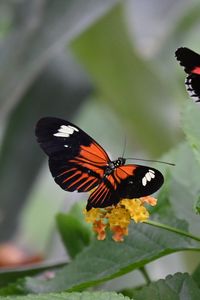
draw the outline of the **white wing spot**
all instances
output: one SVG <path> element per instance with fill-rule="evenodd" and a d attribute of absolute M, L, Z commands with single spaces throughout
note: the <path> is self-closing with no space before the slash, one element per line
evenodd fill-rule
<path fill-rule="evenodd" d="M 186 77 L 185 81 L 186 89 L 190 97 L 192 97 L 194 101 L 199 101 L 200 99 L 200 98 L 195 92 L 195 91 L 192 86 L 192 79 L 187 77 Z"/>
<path fill-rule="evenodd" d="M 69 125 L 68 126 L 64 125 L 60 125 L 62 126 L 59 128 L 57 133 L 53 134 L 54 136 L 59 137 L 68 137 L 74 133 L 74 131 L 77 131 L 78 133 L 79 130 L 73 126 Z"/>
<path fill-rule="evenodd" d="M 150 171 L 149 173 L 152 179 L 155 178 L 155 174 L 151 173 Z"/>
<path fill-rule="evenodd" d="M 70 128 L 74 131 L 78 131 L 77 132 L 79 131 L 76 127 L 69 125 L 68 124 L 68 128 Z"/>
<path fill-rule="evenodd" d="M 147 181 L 146 177 L 143 177 L 142 181 L 142 185 L 145 186 L 146 186 Z"/>
<path fill-rule="evenodd" d="M 152 179 L 155 178 L 155 171 L 154 171 L 150 169 L 149 168 L 149 173 Z"/>
<path fill-rule="evenodd" d="M 146 186 L 147 182 L 150 182 L 154 177 L 155 179 L 155 171 L 154 171 L 150 169 L 149 169 L 147 173 L 145 175 L 142 180 L 142 185 L 145 186 Z"/>
<path fill-rule="evenodd" d="M 145 176 L 147 180 L 147 181 L 151 181 L 151 176 L 149 171 L 148 174 L 147 172 Z"/>
<path fill-rule="evenodd" d="M 65 148 L 70 147 L 68 145 L 64 145 L 64 147 L 67 147 Z"/>

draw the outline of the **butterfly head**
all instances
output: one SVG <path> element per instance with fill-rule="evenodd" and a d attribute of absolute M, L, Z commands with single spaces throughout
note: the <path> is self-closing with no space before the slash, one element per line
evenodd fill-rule
<path fill-rule="evenodd" d="M 120 156 L 117 160 L 111 161 L 108 163 L 108 167 L 113 170 L 125 164 L 126 161 L 127 160 L 121 157 Z"/>
<path fill-rule="evenodd" d="M 108 162 L 107 167 L 105 171 L 105 176 L 109 175 L 110 174 L 117 168 L 125 164 L 126 161 L 127 160 L 121 157 L 120 156 L 117 160 L 111 161 Z"/>

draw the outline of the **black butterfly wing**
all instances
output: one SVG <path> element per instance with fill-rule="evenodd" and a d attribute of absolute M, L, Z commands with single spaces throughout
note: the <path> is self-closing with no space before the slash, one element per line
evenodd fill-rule
<path fill-rule="evenodd" d="M 186 88 L 189 94 L 194 100 L 196 102 L 200 102 L 200 55 L 193 51 L 185 47 L 181 47 L 176 50 L 175 55 L 181 66 L 183 66 L 186 73 L 189 74 L 186 78 L 185 82 Z"/>
<path fill-rule="evenodd" d="M 112 184 L 112 175 L 110 175 L 106 178 L 104 178 L 104 180 L 99 184 L 98 188 L 95 189 L 90 196 L 87 204 L 86 209 L 89 210 L 93 207 L 97 208 L 101 208 L 114 205 L 118 203 L 120 201 L 120 197 L 116 190 Z"/>
<path fill-rule="evenodd" d="M 38 142 L 43 150 L 49 157 L 49 166 L 56 183 L 60 185 L 64 190 L 71 191 L 85 192 L 91 190 L 100 183 L 103 177 L 105 168 L 109 160 L 108 156 L 102 147 L 80 128 L 69 122 L 58 118 L 47 117 L 39 120 L 36 126 L 35 134 L 36 134 Z"/>
<path fill-rule="evenodd" d="M 181 47 L 176 50 L 175 55 L 177 59 L 180 63 L 180 65 L 184 67 L 184 69 L 187 74 L 192 74 L 190 73 L 195 72 L 195 69 L 199 67 L 199 73 L 200 71 L 200 55 L 193 51 L 188 48 L 184 47 Z"/>
<path fill-rule="evenodd" d="M 124 165 L 115 169 L 112 174 L 108 175 L 104 180 L 98 187 L 90 196 L 88 200 L 87 209 L 88 211 L 92 207 L 105 207 L 116 204 L 121 200 L 119 199 L 127 198 L 129 199 L 138 198 L 151 195 L 159 189 L 162 185 L 164 181 L 164 178 L 160 171 L 150 167 L 138 165 Z"/>
<path fill-rule="evenodd" d="M 134 198 L 138 198 L 150 195 L 157 191 L 162 185 L 164 182 L 164 178 L 160 171 L 150 167 L 138 165 L 126 165 L 120 167 L 116 169 L 114 174 L 115 178 L 119 181 L 121 180 L 121 182 L 118 186 L 116 190 L 117 194 L 118 192 L 121 198 L 126 198 L 130 199 Z"/>

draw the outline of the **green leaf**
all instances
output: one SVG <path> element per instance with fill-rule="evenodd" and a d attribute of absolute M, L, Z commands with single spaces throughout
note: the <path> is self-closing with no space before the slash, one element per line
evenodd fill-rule
<path fill-rule="evenodd" d="M 144 222 L 147 224 L 148 224 L 152 225 L 156 227 L 160 225 L 160 228 L 172 228 L 172 231 L 176 232 L 176 228 L 178 231 L 180 230 L 186 233 L 187 236 L 188 230 L 188 224 L 185 220 L 177 219 L 173 212 L 169 212 L 162 216 L 160 216 L 156 214 L 153 216 L 153 220 L 148 220 Z M 200 242 L 200 238 L 197 237 L 197 238 Z M 162 220 L 162 223 L 159 221 Z M 159 225 L 156 225 L 157 224 Z"/>
<path fill-rule="evenodd" d="M 200 288 L 200 264 L 199 264 L 194 271 L 192 275 L 193 280 L 195 281 L 199 288 Z"/>
<path fill-rule="evenodd" d="M 192 101 L 188 101 L 188 102 L 185 106 L 182 115 L 182 123 L 183 129 L 189 144 L 191 147 L 199 163 L 200 163 L 200 133 L 199 126 L 200 114 L 200 110 L 198 106 L 194 103 Z"/>
<path fill-rule="evenodd" d="M 195 234 L 199 234 L 199 216 L 195 214 L 194 209 L 194 204 L 196 201 L 199 194 L 199 182 L 200 166 L 197 162 L 190 146 L 186 142 L 181 144 L 174 150 L 175 154 L 174 161 L 177 165 L 171 169 L 171 179 L 169 197 L 172 208 L 177 217 L 178 218 L 186 220 L 189 225 L 190 231 Z"/>
<path fill-rule="evenodd" d="M 46 65 L 49 61 L 53 59 L 60 49 L 64 49 L 69 42 L 109 10 L 112 6 L 116 4 L 117 0 L 92 1 L 88 0 L 83 2 L 79 0 L 59 0 L 59 6 L 56 2 L 47 0 L 45 5 L 40 5 L 35 1 L 31 1 L 30 3 L 24 2 L 23 7 L 24 14 L 21 14 L 21 21 L 6 41 L 0 45 L 0 63 L 1 67 L 0 72 L 0 86 L 1 92 L 0 97 L 1 113 L 1 117 L 6 115 L 20 99 L 32 82 Z M 16 43 L 18 46 L 16 52 Z"/>
<path fill-rule="evenodd" d="M 200 195 L 199 195 L 194 207 L 195 209 L 196 214 L 200 215 Z"/>
<path fill-rule="evenodd" d="M 53 270 L 57 269 L 65 265 L 67 263 L 63 261 L 64 262 L 46 263 L 42 263 L 36 266 L 31 266 L 33 267 L 28 266 L 22 267 L 19 269 L 11 269 L 13 268 L 7 269 L 1 269 L 0 272 L 0 287 L 6 286 L 8 284 L 15 281 L 20 278 L 27 276 L 33 276 L 40 273 L 44 271 Z"/>
<path fill-rule="evenodd" d="M 2 300 L 28 300 L 106 300 L 104 299 L 111 300 L 126 300 L 131 299 L 127 297 L 122 295 L 123 294 L 118 294 L 114 292 L 84 292 L 82 293 L 69 293 L 51 294 L 35 295 L 19 296 L 11 297 L 13 296 L 7 297 L 1 297 Z"/>
<path fill-rule="evenodd" d="M 27 198 L 45 157 L 36 141 L 34 130 L 37 121 L 43 116 L 51 115 L 55 115 L 65 118 L 66 104 L 68 107 L 68 117 L 72 118 L 76 110 L 76 106 L 80 105 L 90 93 L 90 88 L 87 80 L 80 76 L 80 69 L 75 67 L 74 63 L 69 57 L 61 55 L 57 60 L 48 65 L 47 69 L 43 72 L 27 94 L 12 111 L 5 130 L 0 155 L 0 196 L 1 200 L 0 207 L 3 212 L 3 217 L 1 221 L 1 226 L 5 229 L 0 231 L 0 240 L 4 240 L 8 239 L 16 228 L 17 221 L 19 212 Z M 71 68 L 73 65 L 73 78 L 71 78 Z M 55 101 L 56 95 L 59 93 L 59 98 Z M 44 220 L 41 214 L 41 222 Z M 72 100 L 74 107 L 70 104 Z M 23 172 L 18 171 L 23 168 Z M 48 90 L 46 87 L 48 84 Z"/>
<path fill-rule="evenodd" d="M 170 136 L 169 121 L 166 117 L 166 112 L 165 108 L 168 109 L 169 105 L 166 100 L 168 91 L 164 88 L 160 79 L 152 69 L 150 65 L 139 56 L 131 41 L 125 25 L 122 6 L 118 6 L 73 42 L 72 47 L 78 57 L 79 57 L 90 73 L 95 84 L 103 98 L 121 117 L 129 129 L 136 134 L 138 139 L 152 155 L 158 155 L 165 151 L 172 145 L 172 140 Z M 161 136 L 165 137 L 161 143 L 157 143 Z M 141 80 L 145 84 L 145 88 L 141 84 Z"/>
<path fill-rule="evenodd" d="M 77 219 L 84 225 L 82 226 L 88 226 L 86 227 L 91 228 L 91 226 L 87 223 L 85 221 L 85 217 L 83 213 L 84 208 L 85 210 L 86 205 L 86 201 L 80 201 L 72 205 L 72 207 L 70 209 L 69 213 Z"/>
<path fill-rule="evenodd" d="M 165 182 L 161 190 L 158 195 L 157 200 L 157 205 L 155 206 L 150 206 L 148 207 L 148 211 L 152 214 L 157 214 L 160 216 L 165 216 L 173 213 L 170 202 L 169 197 L 170 199 L 170 187 L 171 179 L 171 175 L 168 170 L 164 175 L 165 179 Z"/>
<path fill-rule="evenodd" d="M 91 236 L 91 230 L 86 226 L 77 218 L 70 214 L 59 213 L 56 218 L 58 228 L 64 244 L 70 256 L 73 258 L 87 246 L 89 245 Z"/>
<path fill-rule="evenodd" d="M 35 123 L 43 116 L 54 115 L 66 117 L 66 106 L 68 118 L 72 118 L 80 104 L 90 92 L 91 88 L 80 69 L 75 66 L 66 54 L 66 45 L 73 39 L 115 5 L 118 0 L 96 1 L 87 0 L 83 2 L 79 0 L 59 0 L 59 6 L 56 1 L 46 0 L 44 1 L 23 1 L 16 5 L 19 15 L 15 18 L 20 21 L 10 33 L 9 37 L 3 40 L 0 46 L 0 100 L 1 128 L 5 125 L 3 135 L 0 159 L 0 193 L 1 203 L 0 208 L 3 213 L 1 220 L 1 226 L 5 229 L 0 231 L 0 240 L 5 240 L 10 238 L 16 228 L 19 213 L 30 191 L 41 166 L 44 156 L 36 143 L 34 136 Z M 6 124 L 2 123 L 6 119 Z"/>
<path fill-rule="evenodd" d="M 195 29 L 198 35 L 198 22 L 200 15 L 200 6 L 198 1 L 193 3 L 186 1 L 182 6 L 182 10 L 180 14 L 180 7 L 175 5 L 173 14 L 174 12 L 176 15 L 176 22 L 170 22 L 169 27 L 172 26 L 169 30 L 169 33 L 163 41 L 161 41 L 162 46 L 158 49 L 161 54 L 164 52 L 169 58 L 169 50 L 167 49 L 170 44 L 170 48 L 174 52 L 176 48 L 186 45 L 191 45 L 198 48 L 198 41 L 194 39 L 195 35 L 194 34 Z M 182 86 L 182 90 L 184 90 L 185 99 L 186 97 L 186 93 L 183 82 L 184 82 L 184 75 L 182 70 L 182 74 L 179 86 Z M 158 54 L 154 57 L 161 57 Z"/>
<path fill-rule="evenodd" d="M 22 289 L 23 279 L 19 278 L 15 283 L 8 284 L 8 285 L 0 289 L 0 296 L 2 298 L 1 296 L 5 296 L 10 295 L 8 296 L 17 295 L 25 295 L 25 292 L 23 288 Z"/>
<path fill-rule="evenodd" d="M 172 276 L 172 275 L 167 276 L 166 279 L 162 279 L 157 281 L 158 282 L 152 283 L 147 287 L 143 287 L 141 290 L 133 292 L 133 299 L 136 300 L 196 300 L 200 299 L 200 291 L 198 287 L 191 277 L 186 273 L 182 274 L 180 273 L 176 273 L 176 274 Z"/>
<path fill-rule="evenodd" d="M 99 241 L 95 240 L 84 250 L 67 266 L 57 272 L 55 278 L 46 282 L 39 280 L 40 279 L 27 278 L 21 288 L 30 293 L 41 293 L 61 291 L 65 290 L 72 291 L 76 291 L 125 274 L 137 268 L 141 267 L 158 258 L 171 253 L 183 250 L 200 250 L 200 243 L 195 242 L 189 238 L 181 236 L 178 234 L 144 224 L 131 224 L 129 234 L 124 243 L 116 243 L 110 238 L 108 238 L 104 241 Z"/>

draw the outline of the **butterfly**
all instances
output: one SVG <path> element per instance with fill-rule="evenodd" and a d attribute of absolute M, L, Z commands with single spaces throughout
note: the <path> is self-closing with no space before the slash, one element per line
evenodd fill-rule
<path fill-rule="evenodd" d="M 186 88 L 189 94 L 194 100 L 196 102 L 200 102 L 200 55 L 186 47 L 181 47 L 176 50 L 175 55 L 181 66 L 183 66 L 185 71 L 188 75 L 186 78 L 185 82 Z"/>
<path fill-rule="evenodd" d="M 126 159 L 122 157 L 112 161 L 104 149 L 92 138 L 85 132 L 77 126 L 65 120 L 51 117 L 47 117 L 39 120 L 36 126 L 35 134 L 38 142 L 43 150 L 49 157 L 49 167 L 52 175 L 56 183 L 63 189 L 70 192 L 76 191 L 79 192 L 87 192 L 91 191 L 86 208 L 89 211 L 92 207 L 99 208 L 115 205 L 123 198 L 132 199 L 150 195 L 158 190 L 162 185 L 164 181 L 163 175 L 156 169 L 146 166 L 131 164 L 126 164 Z"/>

